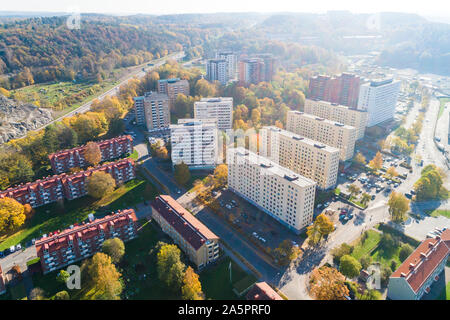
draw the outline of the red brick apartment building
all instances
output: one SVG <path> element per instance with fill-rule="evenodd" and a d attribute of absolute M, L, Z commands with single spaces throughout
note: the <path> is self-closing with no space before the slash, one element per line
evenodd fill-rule
<path fill-rule="evenodd" d="M 61 232 L 57 231 L 36 241 L 35 244 L 37 255 L 40 259 L 42 269 L 44 274 L 48 273 L 93 255 L 101 250 L 102 243 L 109 238 L 119 238 L 125 242 L 136 237 L 137 233 L 136 223 L 137 219 L 133 209 L 126 209 L 104 217 L 100 219 L 96 219 L 84 224 L 75 225 Z"/>
<path fill-rule="evenodd" d="M 151 203 L 153 219 L 161 226 L 162 230 L 172 238 L 180 247 L 194 264 L 195 263 L 198 268 L 202 268 L 218 259 L 219 255 L 219 238 L 202 223 L 184 208 L 174 199 L 168 195 L 160 195 Z"/>
<path fill-rule="evenodd" d="M 450 229 L 446 229 L 440 236 L 424 240 L 415 250 L 400 266 L 390 277 L 388 288 L 388 298 L 395 300 L 418 300 L 430 293 L 432 284 L 439 280 L 439 276 L 445 267 L 450 255 Z"/>
<path fill-rule="evenodd" d="M 84 158 L 85 145 L 83 146 L 66 150 L 62 150 L 52 154 L 49 157 L 52 168 L 55 173 L 58 174 L 69 171 L 72 168 L 78 167 L 82 168 L 88 165 Z M 118 158 L 127 153 L 132 153 L 133 149 L 133 138 L 129 135 L 125 135 L 106 140 L 96 142 L 100 149 L 102 156 L 101 162 Z"/>
<path fill-rule="evenodd" d="M 84 171 L 70 175 L 62 174 L 10 188 L 0 193 L 0 199 L 6 197 L 13 198 L 23 204 L 28 203 L 33 208 L 64 199 L 72 200 L 83 196 L 87 194 L 86 185 L 87 178 L 96 172 L 102 171 L 110 174 L 115 180 L 117 185 L 135 178 L 135 165 L 133 159 L 123 159 L 118 161 L 109 163 Z"/>
<path fill-rule="evenodd" d="M 247 301 L 248 300 L 283 300 L 281 296 L 265 282 L 258 282 L 260 283 L 255 283 L 253 287 L 249 290 L 246 296 Z"/>

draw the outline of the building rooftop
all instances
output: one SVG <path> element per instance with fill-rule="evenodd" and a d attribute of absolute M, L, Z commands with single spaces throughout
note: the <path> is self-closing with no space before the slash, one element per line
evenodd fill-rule
<path fill-rule="evenodd" d="M 307 99 L 304 101 L 311 101 L 320 102 L 320 104 L 325 105 L 332 107 L 336 107 L 342 109 L 350 110 L 354 112 L 367 113 L 367 111 L 365 110 L 360 110 L 346 106 L 338 104 L 339 103 L 334 103 L 318 99 Z"/>
<path fill-rule="evenodd" d="M 298 111 L 289 111 L 289 113 L 292 113 L 301 115 L 304 117 L 315 121 L 319 121 L 325 123 L 329 125 L 338 126 L 344 128 L 348 130 L 356 130 L 356 128 L 352 126 L 347 125 L 334 121 L 323 118 L 310 114 Z"/>
<path fill-rule="evenodd" d="M 259 283 L 255 283 L 253 287 L 249 290 L 246 296 L 247 301 L 248 300 L 283 300 L 281 296 L 265 282 L 257 282 Z"/>

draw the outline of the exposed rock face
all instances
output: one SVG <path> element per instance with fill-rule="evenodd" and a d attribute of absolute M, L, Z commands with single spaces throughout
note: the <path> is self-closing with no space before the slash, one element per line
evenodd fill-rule
<path fill-rule="evenodd" d="M 32 104 L 18 102 L 7 98 L 0 94 L 0 144 L 4 143 L 12 139 L 19 138 L 25 135 L 30 130 L 37 129 L 53 120 L 51 111 L 38 107 Z"/>

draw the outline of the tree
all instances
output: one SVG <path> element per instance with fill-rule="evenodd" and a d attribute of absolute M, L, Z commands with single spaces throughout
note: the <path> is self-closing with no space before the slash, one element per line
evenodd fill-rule
<path fill-rule="evenodd" d="M 403 244 L 399 252 L 399 258 L 401 262 L 405 261 L 412 253 L 414 250 L 412 246 L 408 244 Z"/>
<path fill-rule="evenodd" d="M 44 300 L 45 298 L 45 294 L 44 290 L 38 287 L 36 287 L 32 289 L 29 295 L 30 300 Z"/>
<path fill-rule="evenodd" d="M 309 240 L 308 240 L 310 245 L 315 245 L 319 243 L 322 239 L 324 236 L 328 236 L 334 229 L 334 225 L 326 215 L 322 213 L 322 214 L 318 215 L 312 226 L 307 227 L 307 235 Z"/>
<path fill-rule="evenodd" d="M 204 293 L 203 295 L 201 284 L 199 280 L 199 276 L 195 273 L 193 269 L 189 266 L 186 270 L 183 281 L 183 285 L 181 289 L 182 293 L 182 298 L 185 300 L 203 300 L 204 298 Z"/>
<path fill-rule="evenodd" d="M 379 152 L 377 152 L 377 153 L 373 159 L 368 164 L 370 168 L 374 170 L 378 170 L 382 168 L 383 162 L 382 154 Z"/>
<path fill-rule="evenodd" d="M 333 257 L 333 262 L 338 265 L 342 256 L 351 254 L 354 248 L 346 243 L 342 243 L 341 246 L 335 248 L 331 250 L 331 253 Z"/>
<path fill-rule="evenodd" d="M 349 296 L 349 290 L 345 283 L 345 277 L 337 269 L 325 266 L 324 267 L 313 269 L 310 280 L 310 293 L 318 300 L 345 300 L 345 296 Z"/>
<path fill-rule="evenodd" d="M 364 166 L 366 163 L 366 159 L 362 153 L 358 152 L 355 156 L 354 161 L 357 165 Z"/>
<path fill-rule="evenodd" d="M 386 174 L 388 174 L 391 178 L 394 177 L 398 176 L 398 172 L 397 172 L 395 167 L 393 166 L 392 166 L 388 168 L 386 172 Z"/>
<path fill-rule="evenodd" d="M 360 263 L 353 257 L 350 255 L 345 255 L 341 257 L 340 262 L 340 266 L 339 271 L 344 275 L 349 278 L 354 278 L 358 276 L 362 267 Z"/>
<path fill-rule="evenodd" d="M 97 199 L 103 198 L 105 195 L 110 194 L 115 189 L 116 183 L 113 177 L 108 173 L 100 171 L 98 172 L 94 172 L 87 180 L 87 190 L 89 195 Z"/>
<path fill-rule="evenodd" d="M 405 221 L 407 217 L 406 213 L 408 212 L 409 208 L 409 204 L 410 202 L 403 194 L 395 192 L 392 192 L 390 196 L 388 201 L 389 211 L 392 221 L 397 222 L 401 222 Z"/>
<path fill-rule="evenodd" d="M 121 280 L 120 281 L 121 274 L 117 271 L 115 266 L 112 262 L 111 257 L 106 254 L 99 252 L 94 255 L 91 259 L 84 262 L 81 269 L 82 274 L 87 273 L 88 286 L 90 287 L 89 296 L 85 296 L 86 299 L 116 300 L 120 299 L 120 295 L 122 291 L 123 287 Z"/>
<path fill-rule="evenodd" d="M 228 174 L 228 168 L 227 164 L 221 164 L 217 166 L 214 171 L 213 178 L 214 187 L 217 188 L 223 187 L 227 184 Z"/>
<path fill-rule="evenodd" d="M 414 185 L 414 189 L 416 193 L 416 200 L 421 201 L 435 199 L 439 198 L 441 191 L 445 190 L 443 187 L 443 180 L 445 177 L 440 169 L 434 165 L 428 165 L 421 171 L 421 176 Z"/>
<path fill-rule="evenodd" d="M 372 258 L 371 256 L 367 254 L 367 255 L 362 256 L 359 261 L 360 262 L 363 269 L 367 269 L 372 263 Z"/>
<path fill-rule="evenodd" d="M 367 205 L 367 204 L 371 199 L 371 195 L 367 193 L 363 193 L 362 195 L 361 202 L 360 200 L 361 204 L 366 205 Z"/>
<path fill-rule="evenodd" d="M 94 166 L 100 163 L 102 159 L 102 156 L 100 148 L 97 143 L 93 142 L 88 142 L 85 147 L 84 156 L 85 160 L 90 164 L 94 165 Z"/>
<path fill-rule="evenodd" d="M 360 188 L 357 185 L 353 184 L 349 184 L 351 185 L 348 185 L 347 189 L 349 190 L 351 196 L 355 196 L 360 192 Z"/>
<path fill-rule="evenodd" d="M 164 146 L 162 146 L 157 149 L 156 150 L 156 156 L 159 158 L 164 159 L 168 159 L 169 155 L 168 157 L 168 151 L 166 147 Z"/>
<path fill-rule="evenodd" d="M 177 183 L 181 185 L 184 185 L 190 180 L 191 176 L 188 166 L 183 162 L 182 162 L 179 164 L 174 165 L 174 177 Z"/>
<path fill-rule="evenodd" d="M 26 216 L 25 206 L 21 204 L 16 200 L 11 198 L 6 197 L 0 200 L 0 232 L 4 232 L 16 230 L 19 227 L 25 222 Z"/>
<path fill-rule="evenodd" d="M 288 239 L 286 239 L 280 243 L 279 247 L 273 250 L 273 253 L 277 259 L 279 264 L 282 265 L 287 265 L 292 261 L 296 260 L 300 254 L 300 248 L 297 246 L 293 245 L 292 241 Z"/>
<path fill-rule="evenodd" d="M 65 284 L 69 278 L 70 276 L 70 274 L 65 270 L 60 270 L 60 271 L 57 276 L 56 278 L 58 282 Z"/>
<path fill-rule="evenodd" d="M 61 291 L 55 294 L 55 295 L 54 299 L 57 300 L 70 300 L 70 296 L 68 292 L 64 290 L 62 291 Z"/>
<path fill-rule="evenodd" d="M 161 247 L 157 255 L 157 264 L 158 278 L 162 281 L 170 288 L 174 291 L 179 291 L 183 283 L 185 265 L 181 262 L 180 255 L 181 252 L 176 245 L 170 244 L 166 244 Z"/>
<path fill-rule="evenodd" d="M 125 246 L 123 242 L 120 238 L 110 238 L 103 242 L 102 247 L 102 251 L 111 257 L 113 263 L 117 264 L 122 258 L 125 253 Z"/>

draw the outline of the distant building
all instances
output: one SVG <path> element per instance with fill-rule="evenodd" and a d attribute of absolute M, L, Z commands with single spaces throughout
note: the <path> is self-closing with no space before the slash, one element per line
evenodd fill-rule
<path fill-rule="evenodd" d="M 138 125 L 145 125 L 148 131 L 164 128 L 169 126 L 170 122 L 169 97 L 167 94 L 165 94 L 154 92 L 147 92 L 144 96 L 136 97 L 134 99 L 134 105 L 136 116 L 136 121 Z"/>
<path fill-rule="evenodd" d="M 322 189 L 328 189 L 336 185 L 338 172 L 340 150 L 334 147 L 328 146 L 316 141 L 300 136 L 296 134 L 273 126 L 263 127 L 260 131 L 260 136 L 261 146 L 260 155 L 268 158 L 278 164 L 316 182 L 318 187 Z"/>
<path fill-rule="evenodd" d="M 219 256 L 219 238 L 202 223 L 184 208 L 174 199 L 168 195 L 159 195 L 151 204 L 153 219 L 159 224 L 163 231 L 171 237 L 180 247 L 193 263 L 200 269 L 217 260 Z"/>
<path fill-rule="evenodd" d="M 194 103 L 194 118 L 199 119 L 217 119 L 217 126 L 219 130 L 223 130 L 232 129 L 233 119 L 233 97 L 217 97 L 215 98 L 202 98 L 201 100 Z"/>
<path fill-rule="evenodd" d="M 353 108 L 357 108 L 361 80 L 359 76 L 347 73 L 342 73 L 340 76 L 334 76 L 320 75 L 310 78 L 308 94 L 308 98 L 314 100 L 321 100 L 346 106 Z"/>
<path fill-rule="evenodd" d="M 433 283 L 439 280 L 439 276 L 444 269 L 448 260 L 450 253 L 450 229 L 446 229 L 439 237 L 424 240 L 415 250 L 400 266 L 389 278 L 388 291 L 388 298 L 395 300 L 419 300 L 428 294 L 431 290 Z"/>
<path fill-rule="evenodd" d="M 136 223 L 137 219 L 133 208 L 113 213 L 102 218 L 93 220 L 79 225 L 75 225 L 61 232 L 56 231 L 36 241 L 35 244 L 37 255 L 40 259 L 42 269 L 44 274 L 48 273 L 87 258 L 102 250 L 103 241 L 112 238 L 119 238 L 125 242 L 135 238 L 137 234 Z"/>
<path fill-rule="evenodd" d="M 264 63 L 263 72 L 262 71 L 261 81 L 269 82 L 272 81 L 274 73 L 275 73 L 275 67 L 276 61 L 273 55 L 269 53 L 264 53 L 260 54 L 256 54 L 255 57 L 262 59 Z"/>
<path fill-rule="evenodd" d="M 163 94 L 167 94 L 169 99 L 169 106 L 170 110 L 173 110 L 177 96 L 180 94 L 184 94 L 185 96 L 189 96 L 190 92 L 190 88 L 188 80 L 181 80 L 178 78 L 173 78 L 169 79 L 158 80 L 158 93 Z"/>
<path fill-rule="evenodd" d="M 340 149 L 340 158 L 343 162 L 349 160 L 353 157 L 357 131 L 355 127 L 346 125 L 341 123 L 329 120 L 299 111 L 289 111 L 287 114 L 287 122 L 286 129 L 297 134 L 325 144 Z"/>
<path fill-rule="evenodd" d="M 220 60 L 225 60 L 227 63 L 228 80 L 232 80 L 236 79 L 237 73 L 237 56 L 234 52 L 230 51 L 220 51 L 216 53 L 216 58 Z"/>
<path fill-rule="evenodd" d="M 227 153 L 228 177 L 228 188 L 266 213 L 297 234 L 298 234 L 312 222 L 313 218 L 313 214 L 316 183 L 310 179 L 304 177 L 278 164 L 241 147 L 236 148 L 228 148 Z"/>
<path fill-rule="evenodd" d="M 14 187 L 8 189 L 0 192 L 0 199 L 6 197 L 12 198 L 22 204 L 28 204 L 34 208 L 61 200 L 65 199 L 72 200 L 87 195 L 86 183 L 88 178 L 94 173 L 100 171 L 108 173 L 115 179 L 117 185 L 135 178 L 135 172 L 134 161 L 130 159 L 123 159 L 118 161 L 109 163 L 92 168 L 88 170 L 69 175 L 65 174 L 56 175 L 32 182 Z"/>
<path fill-rule="evenodd" d="M 368 111 L 368 120 L 367 127 L 371 127 L 391 119 L 393 119 L 396 107 L 397 99 L 401 84 L 401 81 L 390 79 L 386 79 L 382 80 L 374 81 L 361 85 L 360 90 L 358 104 L 358 110 Z"/>
<path fill-rule="evenodd" d="M 49 159 L 54 173 L 59 174 L 68 171 L 73 168 L 82 168 L 88 165 L 84 157 L 86 145 L 71 149 L 63 150 L 49 155 Z M 101 161 L 116 159 L 128 153 L 133 153 L 133 139 L 129 134 L 106 140 L 96 142 L 100 149 L 102 157 Z"/>
<path fill-rule="evenodd" d="M 244 59 L 239 62 L 239 84 L 242 85 L 258 84 L 260 82 L 265 81 L 265 71 L 264 60 L 261 58 L 250 58 L 248 59 Z"/>
<path fill-rule="evenodd" d="M 273 289 L 265 282 L 259 282 L 254 284 L 252 288 L 247 292 L 246 299 L 249 300 L 283 300 L 283 298 Z"/>
<path fill-rule="evenodd" d="M 227 60 L 223 59 L 209 59 L 211 60 L 207 60 L 206 71 L 206 79 L 211 82 L 215 81 L 219 81 L 222 85 L 224 85 L 228 82 L 229 78 L 228 64 Z"/>
<path fill-rule="evenodd" d="M 306 99 L 305 101 L 304 112 L 307 113 L 330 120 L 342 123 L 351 126 L 355 127 L 357 130 L 357 139 L 363 139 L 368 119 L 368 113 L 365 111 L 350 108 L 343 105 L 338 104 L 325 101 L 317 100 Z"/>
<path fill-rule="evenodd" d="M 179 119 L 177 124 L 170 125 L 171 135 L 171 145 L 172 143 L 171 154 L 172 164 L 175 165 L 184 162 L 191 169 L 211 169 L 215 167 L 218 161 L 218 136 L 217 119 Z"/>

